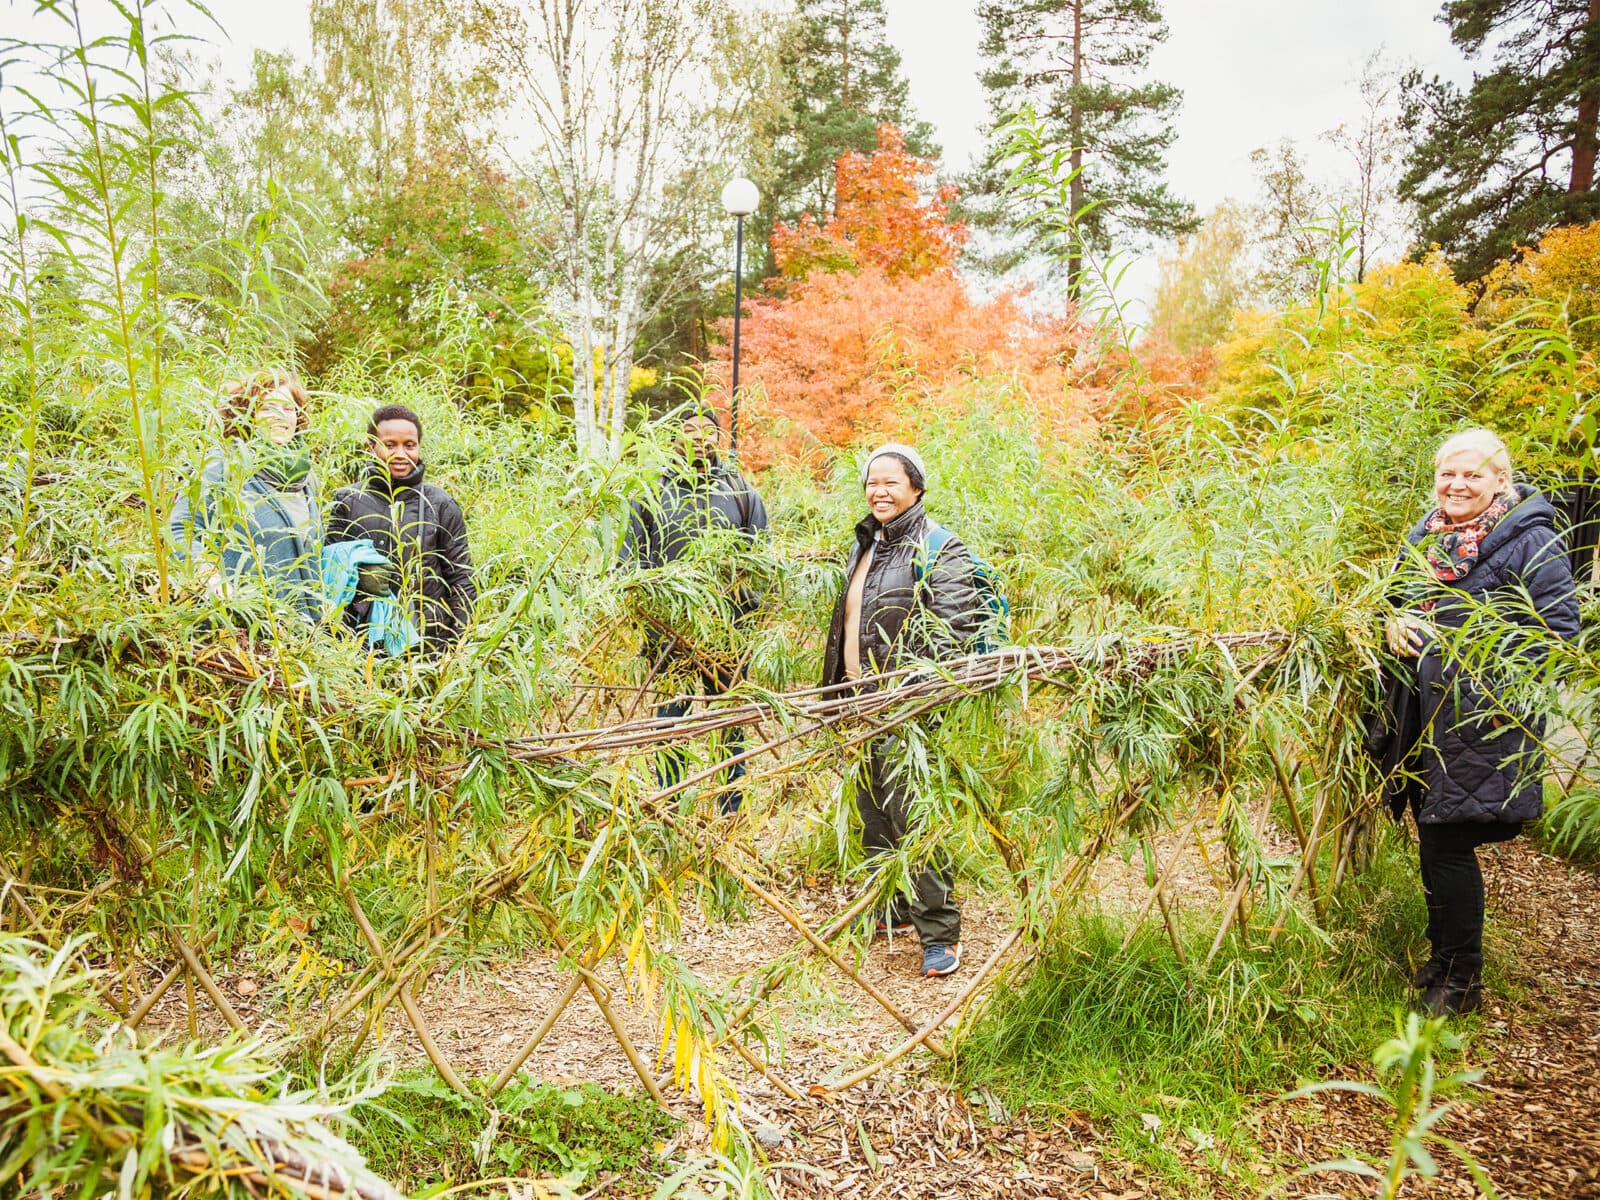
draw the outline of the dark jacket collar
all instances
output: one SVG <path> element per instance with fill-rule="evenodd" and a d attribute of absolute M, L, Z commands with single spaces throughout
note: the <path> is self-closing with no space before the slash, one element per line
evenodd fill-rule
<path fill-rule="evenodd" d="M 915 504 L 882 526 L 876 517 L 870 514 L 855 526 L 858 544 L 864 549 L 873 543 L 881 527 L 883 543 L 887 546 L 918 536 L 925 518 L 923 503 L 920 498 Z"/>
<path fill-rule="evenodd" d="M 424 480 L 426 469 L 425 463 L 419 462 L 411 474 L 398 480 L 392 477 L 385 465 L 374 461 L 369 467 L 368 486 L 370 490 L 392 498 L 398 492 L 407 488 L 420 488 Z"/>
<path fill-rule="evenodd" d="M 734 473 L 730 471 L 720 457 L 714 457 L 709 463 L 698 465 L 688 460 L 681 460 L 668 466 L 661 477 L 663 490 L 670 486 L 692 493 L 713 490 L 718 482 L 727 482 Z"/>

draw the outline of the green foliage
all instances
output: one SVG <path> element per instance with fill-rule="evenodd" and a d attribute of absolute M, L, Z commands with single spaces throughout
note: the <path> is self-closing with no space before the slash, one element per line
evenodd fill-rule
<path fill-rule="evenodd" d="M 1589 0 L 1447 0 L 1440 11 L 1455 44 L 1473 58 L 1490 48 L 1490 69 L 1477 74 L 1466 92 L 1437 76 L 1426 82 L 1416 70 L 1407 77 L 1404 124 L 1415 140 L 1400 187 L 1400 196 L 1417 204 L 1417 250 L 1442 247 L 1462 281 L 1479 279 L 1549 227 L 1600 220 L 1600 194 L 1595 175 L 1597 124 L 1600 107 L 1594 81 L 1600 77 L 1600 39 Z M 1555 169 L 1563 159 L 1571 165 L 1564 180 Z"/>
<path fill-rule="evenodd" d="M 1180 240 L 1177 253 L 1160 261 L 1160 277 L 1152 306 L 1150 332 L 1181 352 L 1193 352 L 1223 341 L 1231 329 L 1236 313 L 1249 305 L 1251 292 L 1245 269 L 1249 237 L 1245 213 L 1239 205 L 1224 202 L 1207 215 L 1191 238 Z"/>
<path fill-rule="evenodd" d="M 1459 1071 L 1440 1077 L 1435 1060 L 1438 1049 L 1458 1050 L 1460 1041 L 1446 1029 L 1446 1018 L 1427 1019 L 1415 1012 L 1395 1016 L 1395 1036 L 1378 1046 L 1372 1057 L 1380 1082 L 1376 1084 L 1334 1082 L 1314 1085 L 1290 1094 L 1292 1098 L 1328 1091 L 1343 1091 L 1372 1096 L 1391 1110 L 1391 1151 L 1388 1161 L 1376 1164 L 1360 1157 L 1306 1167 L 1302 1174 L 1340 1172 L 1377 1180 L 1379 1200 L 1395 1200 L 1410 1177 L 1436 1178 L 1440 1171 L 1431 1147 L 1444 1146 L 1467 1167 L 1475 1184 L 1487 1200 L 1496 1200 L 1498 1193 L 1491 1180 L 1464 1146 L 1439 1132 L 1437 1126 L 1466 1098 L 1484 1073 L 1480 1070 Z"/>
<path fill-rule="evenodd" d="M 313 0 L 309 7 L 316 79 L 304 97 L 316 105 L 329 140 L 321 150 L 331 158 L 356 212 L 369 200 L 386 201 L 419 164 L 449 148 L 472 142 L 475 123 L 493 118 L 500 103 L 505 66 L 493 53 L 504 32 L 505 11 L 488 5 L 469 12 L 448 0 Z"/>
<path fill-rule="evenodd" d="M 1351 1060 L 1380 1035 L 1401 995 L 1423 921 L 1411 863 L 1396 836 L 1385 838 L 1358 891 L 1340 900 L 1322 932 L 1289 930 L 1272 945 L 1262 936 L 1249 946 L 1229 945 L 1207 964 L 1210 935 L 1197 927 L 1187 932 L 1182 960 L 1157 925 L 1124 940 L 1128 931 L 1112 916 L 1087 916 L 1064 929 L 1051 954 L 1000 993 L 964 1042 L 957 1076 L 965 1087 L 990 1087 L 1012 1108 L 1082 1112 L 1109 1124 L 1129 1156 L 1168 1172 L 1180 1170 L 1179 1138 L 1204 1147 L 1240 1147 L 1251 1139 L 1243 1114 L 1262 1097 Z"/>
<path fill-rule="evenodd" d="M 1546 811 L 1538 830 L 1541 839 L 1560 853 L 1576 860 L 1593 864 L 1600 861 L 1600 784 L 1594 782 L 1592 772 L 1589 778 L 1575 777 L 1572 786 L 1563 788 L 1558 785 L 1547 787 Z"/>
<path fill-rule="evenodd" d="M 467 154 L 442 152 L 419 161 L 389 196 L 379 195 L 353 214 L 344 233 L 354 253 L 336 269 L 328 286 L 331 308 L 306 345 L 306 367 L 319 376 L 350 359 L 366 358 L 381 364 L 412 356 L 437 362 L 463 402 L 501 404 L 515 411 L 546 405 L 559 387 L 563 372 L 546 315 L 535 253 L 529 249 L 518 213 L 529 205 L 528 195 L 507 177 Z"/>
<path fill-rule="evenodd" d="M 1276 314 L 1259 314 L 1240 321 L 1232 339 L 1217 348 L 1218 368 L 1211 382 L 1214 404 L 1246 421 L 1256 414 L 1277 413 L 1299 430 L 1352 416 L 1348 400 L 1353 388 L 1363 410 L 1379 396 L 1404 397 L 1398 406 L 1401 421 L 1419 417 L 1433 426 L 1423 436 L 1471 413 L 1484 338 L 1469 325 L 1466 294 L 1451 278 L 1442 259 L 1376 269 L 1359 285 L 1338 278 L 1345 260 L 1338 252 L 1319 266 L 1326 284 L 1317 294 Z"/>
<path fill-rule="evenodd" d="M 1175 86 L 1147 78 L 1151 52 L 1168 34 L 1160 4 L 1151 0 L 988 0 L 979 7 L 984 26 L 982 82 L 988 95 L 990 141 L 984 163 L 968 190 L 990 202 L 974 206 L 975 223 L 1016 234 L 1016 256 L 1042 249 L 1040 227 L 1021 225 L 1014 203 L 1002 204 L 1009 126 L 1025 109 L 1037 114 L 1044 146 L 1071 155 L 1072 214 L 1080 242 L 1089 251 L 1103 252 L 1114 240 L 1167 237 L 1190 232 L 1198 225 L 1189 203 L 1172 194 L 1163 179 L 1165 155 L 1175 136 L 1170 120 L 1182 98 Z M 1076 290 L 1079 268 L 1068 264 L 1068 286 Z"/>
<path fill-rule="evenodd" d="M 374 1089 L 330 1099 L 326 1086 L 295 1093 L 263 1045 L 234 1038 L 213 1047 L 140 1045 L 102 1005 L 96 992 L 106 975 L 83 968 L 84 943 L 72 940 L 57 950 L 0 932 L 0 1187 L 7 1195 L 115 1195 L 140 1200 L 171 1196 L 210 1196 L 246 1200 L 270 1191 L 296 1194 L 281 1172 L 297 1166 L 301 1178 L 314 1178 L 326 1167 L 328 1183 L 343 1192 L 346 1181 L 360 1182 L 368 1198 L 396 1196 L 364 1169 L 360 1155 L 331 1130 L 357 1102 L 374 1099 Z"/>
<path fill-rule="evenodd" d="M 380 1098 L 358 1108 L 355 1114 L 362 1124 L 356 1138 L 373 1168 L 411 1191 L 488 1176 L 557 1175 L 576 1185 L 602 1174 L 620 1173 L 637 1177 L 658 1164 L 657 1149 L 678 1123 L 643 1093 L 616 1094 L 591 1083 L 564 1087 L 515 1079 L 496 1097 L 493 1107 L 462 1097 L 430 1074 L 405 1075 L 391 1082 Z"/>

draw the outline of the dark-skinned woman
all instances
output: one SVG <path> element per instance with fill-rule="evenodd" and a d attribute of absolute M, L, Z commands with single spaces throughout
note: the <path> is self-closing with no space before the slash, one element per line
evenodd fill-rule
<path fill-rule="evenodd" d="M 1417 824 L 1422 881 L 1427 901 L 1430 957 L 1412 982 L 1422 991 L 1420 1006 L 1433 1015 L 1471 1012 L 1482 1003 L 1484 887 L 1477 847 L 1509 839 L 1542 814 L 1545 755 L 1541 745 L 1543 719 L 1507 701 L 1504 668 L 1478 666 L 1479 655 L 1463 656 L 1462 638 L 1474 636 L 1486 615 L 1491 619 L 1498 663 L 1523 672 L 1544 673 L 1551 635 L 1570 641 L 1579 631 L 1578 603 L 1565 542 L 1555 529 L 1553 507 L 1533 488 L 1513 482 L 1511 460 L 1501 439 L 1480 428 L 1449 437 L 1435 454 L 1434 508 L 1407 536 L 1425 565 L 1422 584 L 1407 586 L 1402 607 L 1387 622 L 1386 639 L 1395 655 L 1416 659 L 1415 705 L 1421 729 L 1420 782 L 1406 796 Z"/>
<path fill-rule="evenodd" d="M 844 685 L 871 677 L 920 660 L 941 660 L 961 656 L 981 631 L 988 609 L 977 587 L 973 560 L 961 541 L 939 530 L 922 509 L 928 474 L 915 448 L 889 443 L 869 455 L 860 479 L 869 514 L 856 525 L 843 588 L 832 617 L 825 657 L 823 685 Z M 937 978 L 953 973 L 960 965 L 960 911 L 952 899 L 953 879 L 947 864 L 936 861 L 921 868 L 912 879 L 913 896 L 901 896 L 875 921 L 878 932 L 916 930 L 923 945 L 923 975 Z M 857 793 L 864 845 L 869 858 L 895 852 L 913 825 L 913 793 L 900 760 L 898 737 L 888 733 L 869 744 Z"/>
<path fill-rule="evenodd" d="M 371 458 L 363 484 L 339 489 L 329 510 L 328 534 L 331 544 L 368 538 L 394 569 L 385 583 L 414 624 L 429 651 L 443 650 L 458 640 L 470 620 L 477 595 L 464 518 L 459 504 L 443 488 L 425 480 L 421 417 L 407 406 L 392 404 L 376 408 L 369 421 L 367 448 Z M 374 601 L 384 593 L 367 587 L 346 610 L 346 621 L 358 629 L 366 627 Z"/>

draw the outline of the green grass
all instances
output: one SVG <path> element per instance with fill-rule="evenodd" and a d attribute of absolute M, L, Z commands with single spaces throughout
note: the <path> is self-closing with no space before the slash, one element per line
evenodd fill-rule
<path fill-rule="evenodd" d="M 356 1110 L 359 1127 L 349 1139 L 365 1154 L 370 1168 L 409 1192 L 486 1177 L 558 1175 L 586 1179 L 606 1173 L 643 1176 L 657 1162 L 656 1146 L 667 1138 L 677 1123 L 644 1093 L 615 1094 L 593 1084 L 569 1087 L 513 1081 L 494 1101 L 499 1122 L 480 1169 L 478 1144 L 492 1120 L 490 1109 L 451 1090 L 430 1071 L 402 1074 L 379 1099 Z"/>
<path fill-rule="evenodd" d="M 1046 960 L 1002 994 L 964 1043 L 957 1074 L 964 1087 L 988 1087 L 1013 1109 L 1084 1113 L 1111 1132 L 1126 1158 L 1173 1181 L 1182 1181 L 1197 1147 L 1214 1167 L 1228 1172 L 1253 1153 L 1249 1114 L 1262 1100 L 1303 1083 L 1361 1070 L 1374 1045 L 1393 1034 L 1394 1013 L 1408 1003 L 1407 974 L 1427 946 L 1413 851 L 1392 833 L 1383 838 L 1371 868 L 1348 882 L 1332 907 L 1325 935 L 1291 929 L 1268 951 L 1264 933 L 1253 934 L 1249 947 L 1229 941 L 1210 965 L 1202 965 L 1211 938 L 1200 923 L 1185 946 L 1187 962 L 1181 962 L 1158 923 L 1145 927 L 1121 953 L 1124 928 L 1104 917 L 1084 917 Z"/>
<path fill-rule="evenodd" d="M 1530 829 L 1535 839 L 1543 848 L 1577 862 L 1592 865 L 1600 864 L 1600 784 L 1595 783 L 1591 778 L 1566 792 L 1553 780 L 1547 780 L 1545 788 L 1545 815 Z"/>

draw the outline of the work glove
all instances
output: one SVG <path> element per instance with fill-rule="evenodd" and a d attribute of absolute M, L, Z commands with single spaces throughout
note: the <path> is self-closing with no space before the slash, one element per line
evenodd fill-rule
<path fill-rule="evenodd" d="M 358 596 L 371 599 L 383 598 L 398 593 L 401 582 L 400 574 L 393 565 L 386 562 L 381 564 L 370 564 L 359 566 L 357 575 L 356 590 Z"/>

